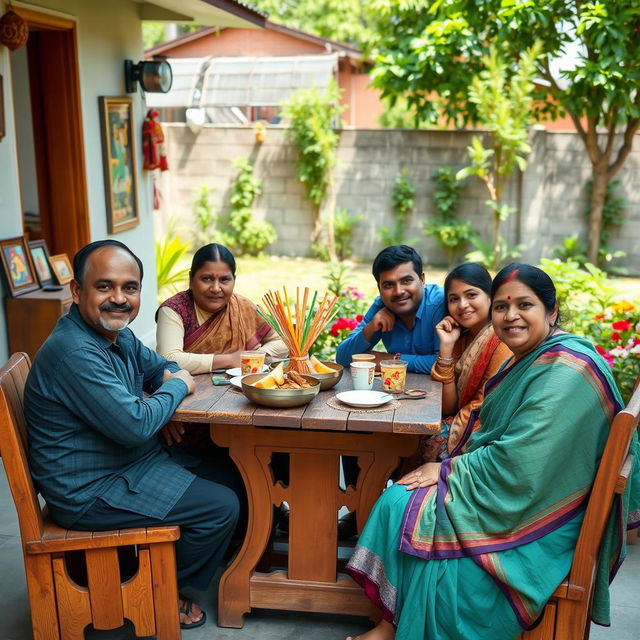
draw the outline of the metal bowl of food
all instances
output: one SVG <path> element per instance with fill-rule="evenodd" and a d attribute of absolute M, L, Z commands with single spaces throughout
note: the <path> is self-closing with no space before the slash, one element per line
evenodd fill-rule
<path fill-rule="evenodd" d="M 322 361 L 321 364 L 333 371 L 329 372 L 313 372 L 308 375 L 320 380 L 320 390 L 323 391 L 334 387 L 342 377 L 344 369 L 343 366 L 337 363 L 329 361 Z"/>
<path fill-rule="evenodd" d="M 255 386 L 255 383 L 271 374 L 251 374 L 243 377 L 241 381 L 242 390 L 247 398 L 253 403 L 264 406 L 278 408 L 294 407 L 307 404 L 317 395 L 320 389 L 320 381 L 311 375 L 297 374 L 309 386 L 305 388 L 285 388 L 276 386 L 269 388 L 260 388 Z"/>

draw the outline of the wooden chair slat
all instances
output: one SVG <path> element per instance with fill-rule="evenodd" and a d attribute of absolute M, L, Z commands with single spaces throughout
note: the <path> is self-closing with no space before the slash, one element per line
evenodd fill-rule
<path fill-rule="evenodd" d="M 97 629 L 104 630 L 119 628 L 124 623 L 122 600 L 120 590 L 121 586 L 117 548 L 108 548 L 87 550 L 85 555 L 86 561 L 89 595 L 91 605 L 93 626 Z"/>
<path fill-rule="evenodd" d="M 55 558 L 53 562 L 59 619 L 62 638 L 70 640 L 84 640 L 84 630 L 91 622 L 91 611 L 88 590 L 75 584 L 70 578 L 63 558 Z"/>
<path fill-rule="evenodd" d="M 124 616 L 133 623 L 136 637 L 153 636 L 156 632 L 152 590 L 148 588 L 152 583 L 150 553 L 148 549 L 140 549 L 138 556 L 139 568 L 137 574 L 122 587 L 122 596 Z"/>

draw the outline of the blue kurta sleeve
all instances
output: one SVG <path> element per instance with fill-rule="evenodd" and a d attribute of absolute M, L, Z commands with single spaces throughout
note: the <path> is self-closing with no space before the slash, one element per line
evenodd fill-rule
<path fill-rule="evenodd" d="M 69 353 L 59 364 L 52 382 L 54 392 L 60 401 L 82 421 L 112 440 L 127 447 L 136 446 L 150 439 L 171 417 L 178 405 L 187 394 L 188 390 L 186 383 L 178 379 L 172 379 L 163 384 L 150 396 L 144 397 L 142 391 L 146 376 L 142 373 L 136 374 L 134 380 L 128 379 L 128 371 L 123 360 L 123 366 L 116 368 L 109 354 L 103 349 L 98 347 L 91 349 L 77 349 Z M 163 363 L 160 357 L 152 377 L 162 376 Z"/>
<path fill-rule="evenodd" d="M 135 350 L 135 355 L 140 371 L 144 372 L 144 390 L 156 391 L 163 383 L 164 370 L 168 370 L 173 373 L 177 372 L 181 369 L 175 362 L 167 360 L 154 351 L 145 346 L 141 341 L 135 340 L 134 348 Z"/>

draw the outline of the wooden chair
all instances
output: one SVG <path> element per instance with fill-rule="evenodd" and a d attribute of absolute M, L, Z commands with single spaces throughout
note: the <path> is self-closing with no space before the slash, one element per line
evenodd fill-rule
<path fill-rule="evenodd" d="M 159 640 L 179 640 L 180 635 L 174 542 L 180 535 L 178 526 L 154 527 L 93 532 L 68 530 L 54 524 L 39 503 L 29 470 L 27 457 L 28 443 L 23 407 L 23 394 L 30 363 L 27 354 L 17 353 L 0 370 L 0 449 L 17 512 L 22 543 L 34 640 L 83 640 L 85 627 L 91 623 L 95 629 L 113 629 L 123 626 L 125 618 L 131 620 L 138 636 L 156 635 Z M 118 550 L 126 545 L 137 545 L 138 568 L 132 578 L 121 580 Z M 69 574 L 64 552 L 84 552 L 87 586 L 78 585 Z"/>
<path fill-rule="evenodd" d="M 628 453 L 632 436 L 639 422 L 640 412 L 640 387 L 637 386 L 626 408 L 615 416 L 595 480 L 578 539 L 570 573 L 565 581 L 558 587 L 545 607 L 543 619 L 537 627 L 520 635 L 520 640 L 589 640 L 591 606 L 595 582 L 594 582 L 600 544 L 615 494 L 624 493 L 631 466 L 631 459 Z"/>

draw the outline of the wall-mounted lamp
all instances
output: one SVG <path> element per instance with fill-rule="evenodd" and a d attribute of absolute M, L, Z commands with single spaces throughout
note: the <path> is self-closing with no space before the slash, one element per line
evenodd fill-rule
<path fill-rule="evenodd" d="M 171 89 L 173 76 L 170 64 L 165 60 L 141 61 L 135 65 L 132 60 L 124 60 L 126 93 L 134 93 L 136 90 L 136 84 L 138 81 L 145 92 L 158 93 L 166 93 Z"/>

